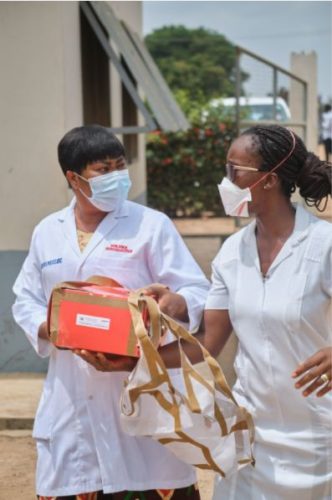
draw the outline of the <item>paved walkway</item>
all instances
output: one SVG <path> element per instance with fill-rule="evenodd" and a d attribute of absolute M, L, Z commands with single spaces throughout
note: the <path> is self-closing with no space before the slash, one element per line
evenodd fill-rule
<path fill-rule="evenodd" d="M 33 421 L 41 393 L 45 374 L 25 373 L 0 373 L 0 431 L 16 429 L 17 430 L 32 429 Z"/>
<path fill-rule="evenodd" d="M 42 389 L 44 374 L 17 373 L 0 374 L 0 447 L 3 453 L 4 460 L 0 462 L 0 500 L 31 500 L 35 499 L 34 490 L 36 453 L 35 444 L 31 436 L 33 420 Z M 213 493 L 214 472 L 210 471 L 198 471 L 198 482 L 202 500 L 211 500 Z"/>

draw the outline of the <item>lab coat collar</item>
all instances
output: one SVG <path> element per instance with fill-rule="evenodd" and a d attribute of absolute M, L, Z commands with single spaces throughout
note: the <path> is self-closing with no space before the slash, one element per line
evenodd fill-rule
<path fill-rule="evenodd" d="M 307 210 L 297 203 L 293 203 L 293 207 L 294 207 L 296 211 L 295 218 L 295 223 L 293 231 L 289 238 L 292 240 L 292 246 L 296 245 L 308 236 L 310 225 L 311 214 Z M 250 240 L 255 239 L 256 221 L 254 220 L 247 226 L 245 232 L 244 236 L 244 240 L 246 244 L 250 244 Z"/>
<path fill-rule="evenodd" d="M 69 205 L 61 212 L 57 220 L 62 224 L 62 228 L 64 236 L 68 241 L 72 249 L 77 256 L 81 256 L 81 253 L 78 242 L 74 212 L 74 208 L 76 201 L 75 196 L 71 201 Z"/>
<path fill-rule="evenodd" d="M 296 210 L 295 223 L 293 232 L 290 237 L 291 241 L 293 247 L 296 246 L 308 236 L 310 228 L 310 225 L 312 217 L 310 213 L 302 206 L 298 204 L 294 203 L 293 205 Z"/>
<path fill-rule="evenodd" d="M 107 235 L 111 231 L 112 231 L 117 224 L 123 219 L 129 215 L 129 207 L 126 201 L 119 208 L 116 212 L 109 212 L 100 223 L 96 229 L 94 233 L 86 247 L 82 253 L 82 264 L 85 260 L 98 245 Z"/>
<path fill-rule="evenodd" d="M 125 200 L 122 204 L 116 211 L 117 212 L 109 212 L 107 216 L 105 217 L 116 218 L 127 217 L 129 214 L 129 205 L 128 201 Z M 74 196 L 67 208 L 64 210 L 67 211 L 73 212 L 76 202 L 76 197 Z"/>
<path fill-rule="evenodd" d="M 77 256 L 81 257 L 80 265 L 85 261 L 88 256 L 106 235 L 118 224 L 119 220 L 128 216 L 129 214 L 129 205 L 127 201 L 122 204 L 117 211 L 108 213 L 100 223 L 83 252 L 80 251 L 77 235 L 77 230 L 75 220 L 74 209 L 76 202 L 76 197 L 73 197 L 68 207 L 63 211 L 58 220 L 63 224 L 63 229 L 64 235 L 69 242 L 72 249 Z"/>

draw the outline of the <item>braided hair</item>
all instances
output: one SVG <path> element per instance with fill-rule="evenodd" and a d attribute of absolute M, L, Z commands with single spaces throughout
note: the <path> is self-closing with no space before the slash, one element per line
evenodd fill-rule
<path fill-rule="evenodd" d="M 304 198 L 305 202 L 308 206 L 315 206 L 319 211 L 323 211 L 326 207 L 329 194 L 331 197 L 331 163 L 325 161 L 321 161 L 314 153 L 308 152 L 301 138 L 294 134 L 296 141 L 294 151 L 286 161 L 275 171 L 280 179 L 283 193 L 289 198 L 298 186 L 300 195 Z M 248 135 L 252 137 L 252 150 L 261 157 L 263 161 L 260 169 L 267 172 L 273 169 L 277 164 L 283 160 L 292 149 L 293 141 L 292 135 L 287 128 L 276 125 L 263 125 L 259 126 L 254 126 L 244 131 L 241 135 Z M 319 208 L 323 199 L 325 201 L 323 208 Z"/>

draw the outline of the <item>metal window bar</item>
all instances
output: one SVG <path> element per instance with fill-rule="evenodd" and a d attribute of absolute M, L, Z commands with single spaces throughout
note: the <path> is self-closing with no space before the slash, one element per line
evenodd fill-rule
<path fill-rule="evenodd" d="M 173 114 L 176 118 L 178 123 L 182 130 L 189 129 L 190 125 L 187 119 L 179 106 L 176 101 L 170 89 L 160 71 L 146 47 L 142 40 L 136 33 L 132 31 L 126 23 L 122 20 L 122 24 L 124 27 L 140 55 L 149 72 L 156 82 L 158 86 L 163 93 L 164 98 L 167 103 Z"/>
<path fill-rule="evenodd" d="M 187 129 L 189 125 L 184 116 L 181 110 L 177 106 L 177 113 L 173 112 L 177 105 L 170 91 L 167 96 L 160 88 L 160 84 L 158 85 L 154 76 L 147 66 L 131 37 L 114 14 L 108 3 L 104 2 L 80 2 L 81 7 L 107 54 L 118 71 L 123 82 L 138 108 L 143 115 L 147 123 L 146 127 L 126 127 L 112 128 L 113 131 L 120 133 L 131 133 L 154 130 L 161 127 L 163 130 L 174 131 L 183 130 Z M 109 36 L 115 43 L 135 79 L 147 98 L 154 117 L 150 113 L 143 102 L 110 44 L 108 38 L 104 34 L 100 26 L 100 24 L 104 27 Z M 173 99 L 174 103 L 170 107 L 170 99 Z M 167 86 L 166 81 L 163 86 Z"/>
<path fill-rule="evenodd" d="M 136 89 L 127 73 L 109 42 L 87 2 L 80 2 L 80 6 L 85 16 L 107 55 L 116 68 L 123 82 L 137 107 L 142 114 L 146 122 L 145 126 L 112 127 L 111 130 L 115 133 L 121 133 L 126 134 L 144 132 L 148 132 L 157 129 L 158 127 L 155 121 L 143 103 Z"/>

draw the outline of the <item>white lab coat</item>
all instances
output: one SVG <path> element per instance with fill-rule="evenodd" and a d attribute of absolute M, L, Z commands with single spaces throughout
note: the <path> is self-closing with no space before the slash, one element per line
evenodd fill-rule
<path fill-rule="evenodd" d="M 38 327 L 46 318 L 48 300 L 54 286 L 61 281 L 70 280 L 83 281 L 93 274 L 112 277 L 128 288 L 135 289 L 156 282 L 166 284 L 186 299 L 189 313 L 191 331 L 198 327 L 210 284 L 192 257 L 170 220 L 163 214 L 132 202 L 126 201 L 116 215 L 108 214 L 100 224 L 83 252 L 79 250 L 73 209 L 75 198 L 70 206 L 45 218 L 34 230 L 30 250 L 14 286 L 14 292 L 17 297 L 13 309 L 15 320 L 23 329 L 38 354 L 43 357 L 50 356 L 49 368 L 35 422 L 33 435 L 37 442 L 38 457 L 36 481 L 38 494 L 50 496 L 69 495 L 103 489 L 105 493 L 127 490 L 142 490 L 158 488 L 180 488 L 195 482 L 196 478 L 193 468 L 180 461 L 160 444 L 150 439 L 129 437 L 122 432 L 119 421 L 119 401 L 121 389 L 126 373 L 100 373 L 70 351 L 57 350 L 48 341 L 38 338 Z"/>
<path fill-rule="evenodd" d="M 254 222 L 228 239 L 213 262 L 213 283 L 206 305 L 206 309 L 228 309 L 239 344 L 235 365 L 238 378 L 233 389 L 235 398 L 252 413 L 256 428 L 254 453 L 256 460 L 256 467 L 248 466 L 229 479 L 222 480 L 217 484 L 214 500 L 295 500 L 319 500 L 330 498 L 332 470 L 331 463 L 331 416 L 332 402 L 331 393 L 319 399 L 314 395 L 304 398 L 301 390 L 295 389 L 291 373 L 299 364 L 322 348 L 331 345 L 331 297 L 332 293 L 331 272 L 332 225 L 313 216 L 302 207 L 298 205 L 294 230 L 273 262 L 264 280 L 261 273 L 256 243 Z"/>

